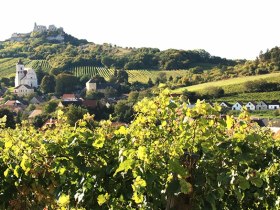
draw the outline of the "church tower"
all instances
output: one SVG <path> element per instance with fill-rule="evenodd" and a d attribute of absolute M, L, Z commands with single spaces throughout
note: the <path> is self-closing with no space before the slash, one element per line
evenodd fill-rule
<path fill-rule="evenodd" d="M 25 76 L 24 70 L 24 66 L 21 60 L 20 59 L 16 65 L 16 70 L 15 83 L 15 87 L 19 86 L 21 83 L 22 82 L 20 82 L 23 77 Z"/>

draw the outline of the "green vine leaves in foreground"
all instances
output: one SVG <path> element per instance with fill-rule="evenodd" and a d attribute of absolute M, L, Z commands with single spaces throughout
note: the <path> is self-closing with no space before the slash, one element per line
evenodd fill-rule
<path fill-rule="evenodd" d="M 165 90 L 156 97 L 152 99 L 145 98 L 134 107 L 136 113 L 135 118 L 129 125 L 114 129 L 110 121 L 102 121 L 96 129 L 92 127 L 92 117 L 87 115 L 73 127 L 68 126 L 62 112 L 58 112 L 58 125 L 53 129 L 37 130 L 25 123 L 13 130 L 1 127 L 0 138 L 0 206 L 4 209 L 42 209 L 46 207 L 53 209 L 180 209 L 279 209 L 280 196 L 279 163 L 280 154 L 279 140 L 274 140 L 270 132 L 250 122 L 250 118 L 245 111 L 236 119 L 231 116 L 220 117 L 220 106 L 212 106 L 202 101 L 198 101 L 195 107 L 191 109 L 180 99 L 176 100 L 169 97 L 169 91 Z"/>

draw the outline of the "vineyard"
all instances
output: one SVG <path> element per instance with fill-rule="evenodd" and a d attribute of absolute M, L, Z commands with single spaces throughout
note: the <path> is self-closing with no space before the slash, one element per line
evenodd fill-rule
<path fill-rule="evenodd" d="M 114 127 L 109 120 L 100 122 L 97 127 L 92 116 L 86 115 L 73 126 L 68 125 L 63 111 L 57 111 L 57 123 L 54 127 L 37 130 L 32 125 L 24 123 L 14 129 L 5 128 L 5 118 L 0 118 L 0 209 L 12 209 L 16 210 L 29 209 L 70 209 L 74 210 L 89 209 L 111 210 L 162 209 L 168 210 L 175 209 L 187 210 L 202 209 L 235 209 L 239 210 L 252 209 L 263 209 L 280 210 L 280 181 L 279 177 L 280 169 L 280 142 L 272 137 L 271 133 L 251 122 L 247 112 L 242 112 L 239 117 L 227 116 L 221 119 L 219 106 L 212 106 L 204 102 L 198 101 L 193 109 L 188 108 L 187 104 L 177 99 L 170 100 L 169 91 L 165 90 L 154 98 L 145 98 L 134 106 L 136 114 L 134 120 L 126 126 Z"/>
<path fill-rule="evenodd" d="M 247 93 L 239 93 L 235 95 L 227 96 L 217 99 L 216 101 L 220 102 L 225 101 L 230 102 L 243 101 L 241 102 L 257 101 L 255 100 L 259 101 L 263 100 L 264 101 L 269 101 L 276 100 L 278 101 L 280 97 L 280 91 L 273 91 L 271 92 L 265 92 Z"/>
<path fill-rule="evenodd" d="M 185 90 L 192 91 L 200 91 L 209 87 L 213 86 L 218 87 L 222 87 L 225 91 L 225 93 L 235 93 L 242 92 L 244 83 L 248 82 L 249 81 L 253 81 L 263 79 L 267 81 L 268 82 L 280 82 L 280 73 L 270 73 L 272 74 L 259 75 L 253 76 L 241 77 L 230 79 L 217 81 L 205 83 L 200 84 L 181 88 L 174 90 L 175 93 L 181 93 Z"/>
<path fill-rule="evenodd" d="M 15 68 L 17 61 L 18 63 L 19 58 L 2 58 L 4 59 L 0 59 L 0 71 L 1 77 L 9 77 L 14 76 L 15 72 Z M 43 60 L 34 60 L 32 61 L 28 59 L 22 59 L 22 60 L 24 64 L 27 68 L 32 68 L 36 70 L 41 69 L 46 72 L 48 72 L 51 68 L 51 67 L 48 62 L 49 61 Z"/>
<path fill-rule="evenodd" d="M 0 59 L 0 73 L 1 77 L 10 77 L 14 75 L 15 71 L 15 66 L 19 59 L 20 58 L 2 58 L 4 59 Z M 24 65 L 27 65 L 31 62 L 28 60 L 24 60 L 23 59 Z"/>
<path fill-rule="evenodd" d="M 158 76 L 159 78 L 160 73 L 165 73 L 167 78 L 171 76 L 173 77 L 182 76 L 186 75 L 186 70 L 179 70 L 165 71 L 145 70 L 127 70 L 127 71 L 129 78 L 129 82 L 133 82 L 137 81 L 140 82 L 147 83 L 150 77 L 154 82 Z M 75 76 L 79 77 L 87 75 L 88 76 L 92 77 L 96 75 L 99 75 L 103 77 L 107 80 L 114 74 L 114 70 L 113 69 L 109 69 L 102 67 L 87 66 L 84 66 L 80 67 L 74 67 L 71 71 Z"/>
<path fill-rule="evenodd" d="M 49 61 L 43 60 L 34 60 L 32 61 L 26 66 L 32 68 L 36 70 L 40 69 L 44 71 L 45 72 L 49 72 L 51 69 L 51 67 L 49 63 L 47 62 Z"/>
<path fill-rule="evenodd" d="M 114 71 L 113 69 L 108 69 L 103 67 L 87 66 L 84 66 L 80 67 L 75 67 L 70 71 L 77 77 L 88 76 L 93 77 L 97 75 L 99 75 L 103 77 L 107 80 L 109 80 L 110 76 L 113 75 Z"/>

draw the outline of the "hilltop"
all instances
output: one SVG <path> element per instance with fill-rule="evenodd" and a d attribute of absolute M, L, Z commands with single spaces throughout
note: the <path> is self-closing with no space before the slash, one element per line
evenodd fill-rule
<path fill-rule="evenodd" d="M 48 27 L 35 24 L 33 31 L 26 33 L 14 33 L 10 38 L 5 41 L 0 42 L 0 58 L 22 58 L 28 60 L 46 60 L 52 68 L 66 71 L 72 68 L 82 66 L 90 66 L 112 68 L 121 68 L 129 70 L 151 69 L 156 70 L 188 69 L 199 66 L 204 69 L 210 68 L 221 65 L 226 66 L 231 66 L 235 65 L 241 61 L 230 60 L 212 55 L 204 50 L 184 50 L 170 49 L 162 51 L 156 48 L 134 48 L 122 47 L 107 43 L 101 44 L 95 44 L 83 39 L 76 38 L 65 32 L 63 28 L 52 25 Z"/>
<path fill-rule="evenodd" d="M 224 80 L 240 77 L 266 74 L 280 71 L 280 49 L 276 47 L 264 53 L 260 52 L 256 59 L 251 61 L 241 60 L 231 60 L 212 55 L 203 49 L 195 50 L 186 50 L 170 49 L 162 51 L 156 48 L 134 48 L 122 47 L 107 43 L 101 44 L 93 43 L 83 39 L 76 38 L 65 32 L 63 28 L 52 25 L 48 27 L 35 24 L 31 32 L 25 34 L 21 33 L 14 33 L 10 39 L 0 42 L 0 71 L 2 77 L 10 77 L 14 75 L 14 65 L 19 58 L 23 59 L 24 64 L 37 70 L 42 70 L 48 73 L 56 75 L 61 72 L 70 72 L 79 77 L 87 76 L 88 77 L 98 74 L 108 79 L 114 73 L 113 69 L 124 69 L 128 71 L 130 81 L 140 81 L 146 83 L 151 79 L 155 82 L 173 81 L 174 88 L 200 84 L 213 81 Z M 161 73 L 164 73 L 166 78 L 162 77 Z"/>

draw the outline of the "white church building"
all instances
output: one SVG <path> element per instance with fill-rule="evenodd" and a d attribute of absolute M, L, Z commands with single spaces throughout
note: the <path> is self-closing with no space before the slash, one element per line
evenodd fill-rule
<path fill-rule="evenodd" d="M 14 93 L 20 96 L 28 95 L 34 93 L 34 88 L 37 88 L 38 86 L 38 82 L 36 74 L 34 70 L 30 68 L 24 68 L 24 66 L 21 60 L 20 59 L 16 65 L 16 68 L 15 85 Z"/>

